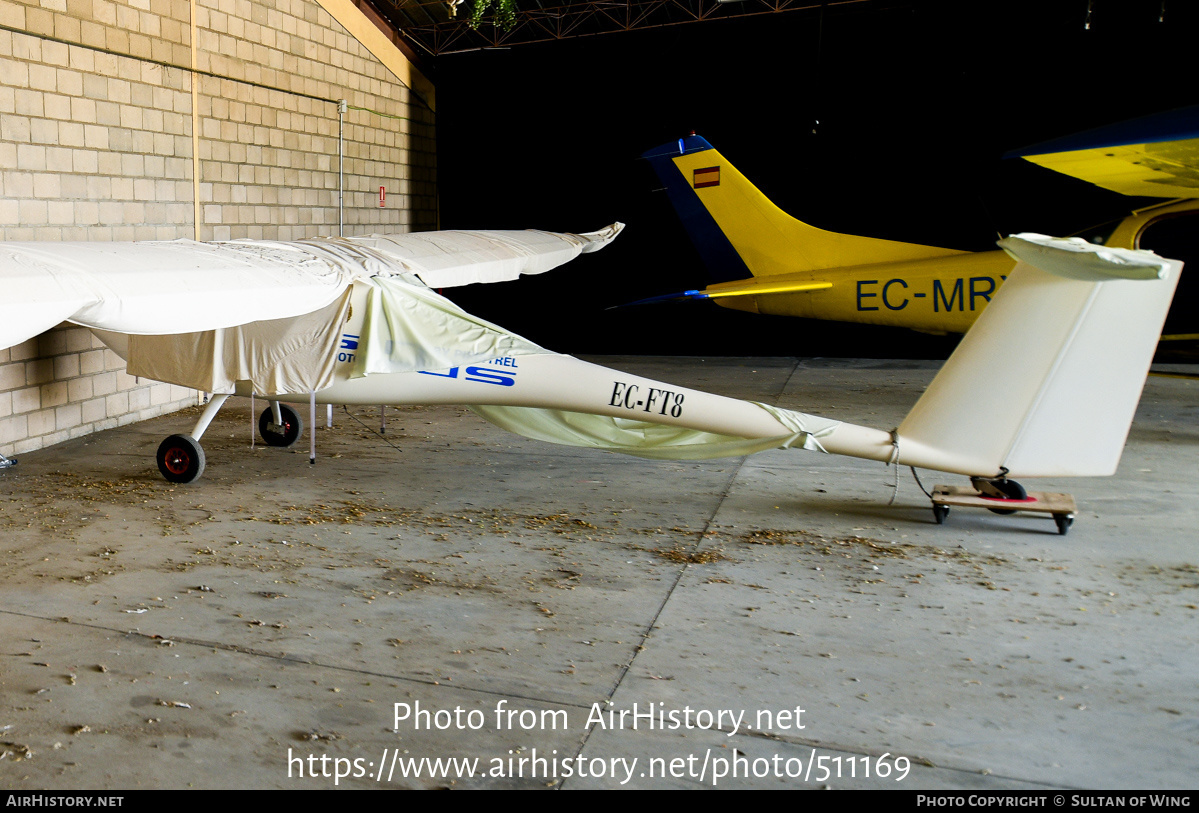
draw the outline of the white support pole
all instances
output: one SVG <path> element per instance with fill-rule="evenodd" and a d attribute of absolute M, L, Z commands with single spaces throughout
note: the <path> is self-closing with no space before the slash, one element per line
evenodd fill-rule
<path fill-rule="evenodd" d="M 310 419 L 309 423 L 311 428 L 310 431 L 310 464 L 315 464 L 316 456 L 316 434 L 315 430 L 316 420 L 316 394 L 314 390 L 310 394 Z"/>

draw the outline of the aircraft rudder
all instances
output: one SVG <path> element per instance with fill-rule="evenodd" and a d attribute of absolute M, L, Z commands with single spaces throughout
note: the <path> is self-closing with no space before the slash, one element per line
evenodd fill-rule
<path fill-rule="evenodd" d="M 1073 240 L 1058 240 L 1025 234 L 1000 243 L 1020 262 L 899 428 L 902 464 L 988 476 L 1009 473 L 1013 476 L 1102 476 L 1112 474 L 1118 463 L 1182 264 L 1147 252 L 1107 248 Z"/>
<path fill-rule="evenodd" d="M 675 159 L 680 157 L 710 152 L 718 167 L 726 161 L 707 140 L 695 133 L 646 151 L 641 157 L 648 160 L 662 184 L 678 217 L 708 270 L 711 281 L 720 282 L 743 279 L 751 276 L 751 272 L 725 232 L 697 193 L 694 178 L 688 178 Z"/>

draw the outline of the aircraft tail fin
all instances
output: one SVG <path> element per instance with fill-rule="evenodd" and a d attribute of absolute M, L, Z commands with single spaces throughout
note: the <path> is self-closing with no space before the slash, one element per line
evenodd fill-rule
<path fill-rule="evenodd" d="M 694 134 L 643 153 L 663 184 L 674 207 L 716 283 L 788 273 L 943 256 L 959 253 L 954 250 L 833 232 L 811 226 L 783 212 L 703 138 Z"/>
<path fill-rule="evenodd" d="M 1076 239 L 1058 239 L 1018 234 L 999 243 L 1019 264 L 898 429 L 899 462 L 964 473 L 1022 476 L 1101 476 L 1115 473 L 1182 265 L 1149 252 L 1107 248 Z"/>

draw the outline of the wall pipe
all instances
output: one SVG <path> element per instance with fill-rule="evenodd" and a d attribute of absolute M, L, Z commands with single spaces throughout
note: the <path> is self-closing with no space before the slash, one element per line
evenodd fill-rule
<path fill-rule="evenodd" d="M 338 148 L 339 154 L 339 187 L 338 198 L 339 220 L 339 237 L 344 237 L 344 123 L 345 115 L 348 109 L 348 103 L 346 99 L 338 100 L 339 136 Z"/>

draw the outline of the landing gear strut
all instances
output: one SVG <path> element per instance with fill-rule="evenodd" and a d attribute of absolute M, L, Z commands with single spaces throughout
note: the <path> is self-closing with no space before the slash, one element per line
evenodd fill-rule
<path fill-rule="evenodd" d="M 205 454 L 199 441 L 215 416 L 228 398 L 228 394 L 217 394 L 212 397 L 190 435 L 173 435 L 165 439 L 159 447 L 156 456 L 159 470 L 165 479 L 173 483 L 189 483 L 199 479 L 205 468 Z M 259 432 L 264 441 L 270 446 L 285 447 L 293 445 L 303 432 L 303 423 L 296 411 L 290 407 L 277 401 L 272 401 L 270 406 L 261 415 L 259 421 Z"/>

